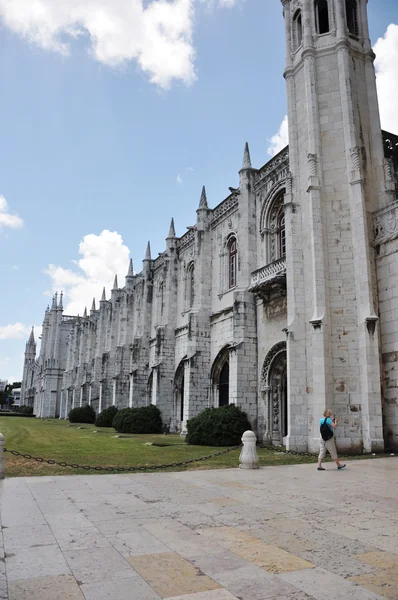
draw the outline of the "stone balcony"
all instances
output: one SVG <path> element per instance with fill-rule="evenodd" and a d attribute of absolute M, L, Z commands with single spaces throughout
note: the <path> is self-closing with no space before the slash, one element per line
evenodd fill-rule
<path fill-rule="evenodd" d="M 283 257 L 251 273 L 251 282 L 250 291 L 260 294 L 265 299 L 270 299 L 276 295 L 281 295 L 281 293 L 285 293 L 286 287 L 286 257 Z"/>

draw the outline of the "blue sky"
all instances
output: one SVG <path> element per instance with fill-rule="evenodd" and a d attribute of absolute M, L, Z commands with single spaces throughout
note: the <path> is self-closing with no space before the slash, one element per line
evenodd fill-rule
<path fill-rule="evenodd" d="M 209 204 L 213 207 L 228 195 L 228 186 L 237 186 L 245 140 L 249 142 L 253 165 L 260 166 L 269 159 L 270 140 L 278 131 L 286 112 L 284 70 L 285 46 L 282 10 L 279 0 L 173 0 L 173 12 L 163 13 L 162 3 L 146 0 L 143 11 L 141 0 L 60 0 L 41 0 L 44 21 L 35 22 L 30 10 L 31 0 L 17 0 L 12 10 L 7 0 L 0 0 L 1 143 L 0 158 L 0 251 L 0 273 L 3 285 L 0 309 L 0 378 L 20 379 L 22 368 L 22 355 L 29 325 L 41 323 L 46 306 L 54 289 L 65 289 L 65 304 L 71 311 L 82 312 L 106 283 L 108 291 L 116 270 L 122 285 L 130 255 L 138 272 L 149 238 L 153 257 L 163 250 L 171 216 L 175 218 L 177 235 L 182 235 L 194 221 L 202 184 L 206 185 Z M 398 95 L 396 68 L 398 57 L 398 29 L 390 29 L 387 39 L 380 45 L 384 82 L 381 88 L 383 126 L 398 130 L 394 98 Z M 368 6 L 372 42 L 385 35 L 389 23 L 398 23 L 397 0 L 370 0 Z M 81 22 L 72 40 L 66 31 L 70 24 L 65 6 L 73 6 L 75 21 Z M 112 20 L 115 32 L 105 23 L 95 18 L 100 13 Z M 50 35 L 47 24 L 56 22 L 58 29 Z M 138 11 L 129 23 L 129 13 L 132 5 Z M 98 39 L 95 48 L 90 33 Z"/>

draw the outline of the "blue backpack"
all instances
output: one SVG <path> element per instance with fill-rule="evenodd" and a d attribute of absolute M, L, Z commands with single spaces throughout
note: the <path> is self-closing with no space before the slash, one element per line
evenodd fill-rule
<path fill-rule="evenodd" d="M 324 441 L 327 441 L 333 437 L 333 430 L 332 432 L 327 422 L 327 417 L 325 417 L 323 422 L 320 426 L 320 430 L 321 436 Z"/>

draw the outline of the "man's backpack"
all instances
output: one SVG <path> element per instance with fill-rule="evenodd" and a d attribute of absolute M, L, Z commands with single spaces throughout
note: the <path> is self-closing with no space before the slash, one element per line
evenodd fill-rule
<path fill-rule="evenodd" d="M 327 422 L 327 418 L 325 418 L 323 422 L 320 426 L 320 430 L 321 436 L 324 441 L 327 441 L 333 437 L 333 430 L 332 432 Z"/>

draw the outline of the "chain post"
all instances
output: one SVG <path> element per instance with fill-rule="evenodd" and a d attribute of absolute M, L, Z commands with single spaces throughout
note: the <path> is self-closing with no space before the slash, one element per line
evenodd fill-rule
<path fill-rule="evenodd" d="M 4 479 L 5 478 L 4 459 L 4 454 L 5 440 L 4 435 L 0 433 L 0 479 Z"/>

